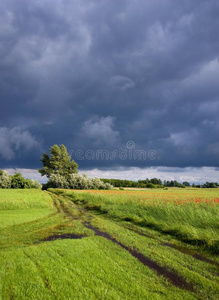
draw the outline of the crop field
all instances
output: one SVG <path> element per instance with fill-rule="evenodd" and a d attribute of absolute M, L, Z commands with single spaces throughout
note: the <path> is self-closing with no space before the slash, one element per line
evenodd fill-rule
<path fill-rule="evenodd" d="M 188 299 L 218 299 L 219 289 L 219 262 L 218 258 L 219 240 L 219 200 L 217 190 L 183 189 L 132 191 L 92 191 L 60 190 L 54 189 L 49 191 L 27 190 L 0 190 L 0 300 L 13 299 L 84 299 Z"/>

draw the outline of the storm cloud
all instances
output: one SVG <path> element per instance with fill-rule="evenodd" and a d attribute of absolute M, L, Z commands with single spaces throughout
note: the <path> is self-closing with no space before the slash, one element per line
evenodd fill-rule
<path fill-rule="evenodd" d="M 0 168 L 39 168 L 42 151 L 47 151 L 52 144 L 65 144 L 70 151 L 105 150 L 112 152 L 121 148 L 127 150 L 127 141 L 133 141 L 136 150 L 156 152 L 155 159 L 122 159 L 117 154 L 113 160 L 82 160 L 78 163 L 83 170 L 107 168 L 115 170 L 121 168 L 169 167 L 176 170 L 188 167 L 219 167 L 219 117 L 219 41 L 218 37 L 219 19 L 219 2 L 215 0 L 203 0 L 185 1 L 162 0 L 148 1 L 142 0 L 106 1 L 28 0 L 7 0 L 0 3 Z"/>

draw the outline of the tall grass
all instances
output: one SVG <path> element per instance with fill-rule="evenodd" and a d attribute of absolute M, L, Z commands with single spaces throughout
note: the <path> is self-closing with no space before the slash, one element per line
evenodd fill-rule
<path fill-rule="evenodd" d="M 42 218 L 50 214 L 55 211 L 51 197 L 46 193 L 40 190 L 34 189 L 27 189 L 23 190 L 19 189 L 0 189 L 0 228 L 3 227 L 20 224 L 26 222 L 28 222 Z"/>
<path fill-rule="evenodd" d="M 52 200 L 49 196 L 49 195 L 44 192 L 40 190 L 32 189 L 24 189 L 26 190 L 18 189 L 12 189 L 8 190 L 4 189 L 0 189 L 0 210 L 9 210 L 26 209 L 35 208 L 33 209 L 47 208 L 51 208 L 53 204 Z"/>
<path fill-rule="evenodd" d="M 91 191 L 87 192 L 69 191 L 63 192 L 68 196 L 72 197 L 75 202 L 83 204 L 88 209 L 92 209 L 108 215 L 111 218 L 123 221 L 129 221 L 135 224 L 155 229 L 164 233 L 170 234 L 178 238 L 183 241 L 206 247 L 215 253 L 219 253 L 219 201 L 216 192 L 208 191 L 204 190 L 200 191 L 188 190 L 185 192 L 175 189 L 171 191 L 146 191 L 142 192 L 122 191 Z"/>

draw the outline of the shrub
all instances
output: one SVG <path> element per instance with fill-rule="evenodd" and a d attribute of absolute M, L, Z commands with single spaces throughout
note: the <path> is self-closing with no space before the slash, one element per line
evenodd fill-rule
<path fill-rule="evenodd" d="M 104 182 L 99 179 L 99 178 L 96 177 L 90 180 L 92 180 L 92 188 L 95 189 L 104 189 L 105 185 Z"/>
<path fill-rule="evenodd" d="M 92 189 L 103 189 L 108 190 L 113 188 L 113 186 L 108 183 L 105 183 L 98 178 L 94 178 L 92 179 L 90 178 L 85 174 L 80 175 L 73 173 L 69 175 L 67 179 L 63 176 L 56 174 L 57 175 L 52 175 L 48 183 L 43 185 L 43 190 L 50 188 L 58 188 L 69 189 L 67 188 L 74 189 L 85 189 L 83 190 Z"/>
<path fill-rule="evenodd" d="M 7 172 L 5 171 L 0 170 L 0 188 L 6 189 L 7 188 L 11 188 L 11 178 Z"/>
<path fill-rule="evenodd" d="M 9 175 L 6 171 L 0 170 L 0 188 L 7 188 L 24 189 L 28 189 L 32 188 L 37 189 L 41 189 L 42 187 L 40 183 L 36 180 L 25 179 L 20 173 L 15 173 L 15 175 Z"/>
<path fill-rule="evenodd" d="M 79 175 L 77 174 L 70 174 L 68 179 L 69 185 L 71 189 L 92 189 L 92 180 L 89 178 L 88 178 L 86 174 Z"/>
<path fill-rule="evenodd" d="M 36 189 L 41 189 L 42 187 L 42 185 L 36 180 L 30 180 L 31 182 L 31 188 Z"/>
<path fill-rule="evenodd" d="M 29 188 L 29 184 L 28 180 L 27 180 L 19 173 L 15 173 L 15 175 L 13 176 L 11 176 L 11 187 L 16 189 L 20 189 Z"/>
<path fill-rule="evenodd" d="M 105 183 L 105 188 L 103 189 L 108 190 L 114 189 L 113 188 L 113 186 L 111 184 L 107 183 Z"/>
<path fill-rule="evenodd" d="M 153 184 L 151 182 L 150 184 L 149 182 L 146 186 L 148 188 L 152 188 L 150 189 L 155 188 L 157 187 Z"/>
<path fill-rule="evenodd" d="M 69 184 L 66 178 L 65 177 L 58 174 L 53 174 L 53 176 L 52 174 L 48 183 L 50 186 L 51 187 L 55 188 L 59 188 L 68 189 L 69 188 Z"/>

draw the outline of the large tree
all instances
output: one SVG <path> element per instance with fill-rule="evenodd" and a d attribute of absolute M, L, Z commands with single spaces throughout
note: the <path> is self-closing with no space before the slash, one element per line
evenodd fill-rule
<path fill-rule="evenodd" d="M 41 161 L 43 164 L 43 169 L 38 169 L 39 172 L 42 176 L 46 175 L 49 179 L 53 174 L 58 174 L 67 178 L 69 174 L 76 173 L 78 172 L 78 164 L 73 160 L 71 160 L 71 156 L 69 155 L 65 146 L 63 145 L 57 146 L 59 145 L 54 145 L 49 149 L 50 153 L 50 156 L 45 153 L 44 152 L 42 158 L 41 156 Z"/>

